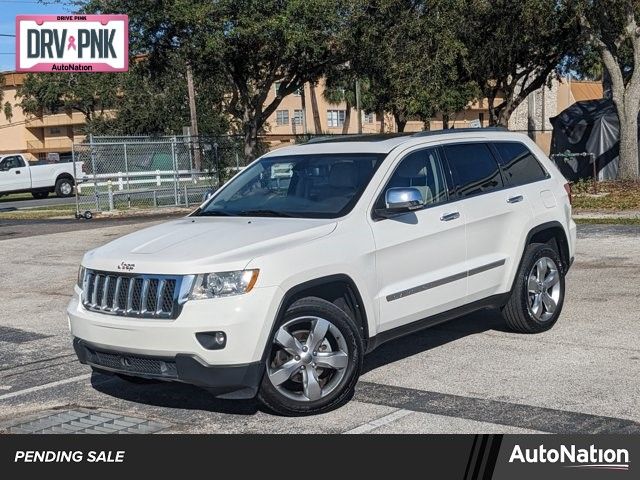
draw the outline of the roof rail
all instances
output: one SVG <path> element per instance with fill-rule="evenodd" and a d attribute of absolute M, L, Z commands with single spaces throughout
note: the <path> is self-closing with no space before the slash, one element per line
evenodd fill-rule
<path fill-rule="evenodd" d="M 509 130 L 505 127 L 501 126 L 496 126 L 492 127 L 472 128 L 454 128 L 450 129 L 436 130 L 424 131 L 418 132 L 412 135 L 414 137 L 419 137 L 435 135 L 440 135 L 461 133 L 480 132 L 506 132 Z"/>
<path fill-rule="evenodd" d="M 326 135 L 314 137 L 304 143 L 308 144 L 342 142 L 353 142 L 362 141 L 366 142 L 383 141 L 403 136 L 410 136 L 410 133 L 387 133 L 383 134 L 375 133 L 370 134 L 342 134 Z"/>

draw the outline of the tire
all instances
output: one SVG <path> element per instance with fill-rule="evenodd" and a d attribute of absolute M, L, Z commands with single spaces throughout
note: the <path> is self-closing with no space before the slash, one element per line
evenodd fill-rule
<path fill-rule="evenodd" d="M 259 400 L 267 407 L 276 413 L 287 416 L 299 416 L 323 413 L 339 407 L 351 398 L 362 367 L 364 351 L 362 339 L 354 323 L 346 313 L 330 302 L 314 297 L 306 297 L 289 306 L 281 322 L 277 324 L 269 343 L 266 359 L 265 370 L 258 395 Z M 322 367 L 323 362 L 328 362 L 326 367 Z"/>
<path fill-rule="evenodd" d="M 34 191 L 33 193 L 32 191 L 32 196 L 36 199 L 43 199 L 48 197 L 49 195 L 49 191 Z"/>
<path fill-rule="evenodd" d="M 63 177 L 56 180 L 55 187 L 55 192 L 58 197 L 69 197 L 73 195 L 73 187 L 74 183 L 73 180 L 67 177 Z"/>
<path fill-rule="evenodd" d="M 501 311 L 509 328 L 517 332 L 526 333 L 539 333 L 550 329 L 557 321 L 563 306 L 565 291 L 565 279 L 561 259 L 556 249 L 547 244 L 534 243 L 526 247 L 519 270 L 516 276 L 510 298 Z"/>

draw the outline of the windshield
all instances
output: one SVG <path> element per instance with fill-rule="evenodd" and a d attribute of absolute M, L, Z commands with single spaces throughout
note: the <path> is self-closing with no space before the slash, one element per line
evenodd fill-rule
<path fill-rule="evenodd" d="M 335 218 L 345 215 L 352 209 L 383 159 L 384 154 L 326 154 L 281 156 L 265 158 L 252 165 L 231 181 L 194 215 L 205 216 L 266 216 L 324 218 Z"/>

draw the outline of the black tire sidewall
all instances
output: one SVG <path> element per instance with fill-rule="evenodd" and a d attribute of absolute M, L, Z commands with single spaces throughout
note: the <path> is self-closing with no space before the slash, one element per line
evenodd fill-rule
<path fill-rule="evenodd" d="M 279 414 L 290 416 L 296 416 L 316 414 L 333 409 L 341 405 L 350 398 L 361 371 L 364 353 L 362 340 L 356 327 L 346 313 L 331 303 L 321 299 L 310 297 L 296 302 L 288 308 L 283 318 L 276 325 L 270 337 L 265 358 L 265 372 L 260 386 L 259 399 L 269 408 Z M 331 322 L 342 334 L 347 344 L 349 359 L 347 370 L 339 385 L 327 396 L 317 401 L 295 401 L 281 394 L 269 379 L 267 371 L 267 364 L 270 360 L 273 346 L 273 336 L 279 327 L 290 320 L 305 316 L 318 316 Z"/>
<path fill-rule="evenodd" d="M 56 181 L 55 188 L 55 192 L 58 197 L 69 197 L 73 195 L 73 181 L 72 181 L 67 178 L 61 178 Z M 65 195 L 62 191 L 62 185 L 66 183 L 70 185 L 71 189 L 70 193 Z"/>
<path fill-rule="evenodd" d="M 538 331 L 544 331 L 550 329 L 557 321 L 561 313 L 563 307 L 565 294 L 565 277 L 561 260 L 557 251 L 547 244 L 538 244 L 529 246 L 519 277 L 519 283 L 518 287 L 519 291 L 520 306 L 528 321 Z M 555 311 L 551 319 L 544 321 L 537 320 L 532 314 L 529 309 L 528 278 L 530 272 L 536 262 L 543 257 L 551 258 L 555 263 L 559 273 L 560 289 L 560 297 Z"/>

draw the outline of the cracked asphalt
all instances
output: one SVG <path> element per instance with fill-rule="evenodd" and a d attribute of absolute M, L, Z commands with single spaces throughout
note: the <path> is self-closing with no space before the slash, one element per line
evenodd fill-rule
<path fill-rule="evenodd" d="M 365 359 L 365 368 L 354 397 L 346 406 L 321 416 L 288 419 L 267 413 L 255 401 L 222 401 L 195 387 L 177 384 L 129 384 L 117 378 L 95 374 L 75 360 L 64 314 L 83 252 L 113 238 L 157 222 L 160 218 L 88 221 L 2 222 L 0 231 L 0 432 L 10 432 L 31 418 L 68 410 L 124 415 L 164 424 L 163 433 L 512 433 L 542 432 L 557 433 L 640 433 L 640 226 L 579 226 L 577 257 L 567 279 L 567 295 L 562 316 L 553 330 L 537 336 L 509 333 L 497 311 L 479 312 L 381 346 Z"/>

